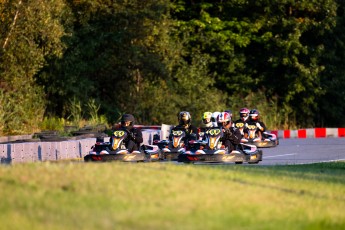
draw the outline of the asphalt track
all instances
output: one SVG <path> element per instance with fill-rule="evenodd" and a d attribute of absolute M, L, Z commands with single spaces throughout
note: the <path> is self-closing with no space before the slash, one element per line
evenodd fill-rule
<path fill-rule="evenodd" d="M 262 148 L 263 152 L 263 159 L 258 165 L 276 165 L 299 164 L 307 164 L 321 162 L 329 162 L 334 161 L 345 160 L 345 138 L 307 138 L 303 139 L 297 138 L 291 139 L 280 139 L 278 147 L 268 148 Z"/>
<path fill-rule="evenodd" d="M 345 161 L 345 138 L 307 138 L 303 139 L 297 138 L 293 138 L 291 139 L 280 139 L 278 147 L 266 148 L 260 148 L 263 152 L 263 160 L 257 164 L 251 164 L 251 165 L 255 166 L 282 165 L 307 164 L 323 162 Z M 205 163 L 199 162 L 194 164 L 206 165 L 233 164 L 235 163 Z M 248 163 L 244 163 L 245 165 L 249 165 Z"/>

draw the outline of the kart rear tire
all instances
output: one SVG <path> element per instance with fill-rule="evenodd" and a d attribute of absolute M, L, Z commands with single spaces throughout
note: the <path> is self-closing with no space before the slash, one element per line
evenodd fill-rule
<path fill-rule="evenodd" d="M 235 164 L 243 164 L 243 162 L 235 162 Z"/>

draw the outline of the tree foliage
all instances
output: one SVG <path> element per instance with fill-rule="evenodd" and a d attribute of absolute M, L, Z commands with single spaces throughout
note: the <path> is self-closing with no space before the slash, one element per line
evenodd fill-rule
<path fill-rule="evenodd" d="M 345 68 L 344 70 L 345 62 L 345 33 L 344 35 L 345 27 L 345 2 L 342 0 L 338 0 L 338 4 L 336 21 L 336 25 L 334 29 L 325 33 L 323 41 L 325 52 L 322 57 L 322 63 L 325 68 L 321 75 L 320 86 L 324 93 L 322 97 L 315 98 L 319 106 L 315 111 L 315 115 L 314 118 L 318 126 L 338 127 L 340 125 L 345 126 L 341 118 L 345 111 L 344 103 L 345 99 Z"/>
<path fill-rule="evenodd" d="M 255 1 L 233 1 L 179 1 L 179 11 L 174 15 L 183 21 L 181 28 L 185 33 L 189 33 L 191 38 L 189 44 L 189 50 L 199 49 L 202 53 L 208 53 L 213 59 L 209 66 L 210 71 L 216 78 L 216 87 L 232 95 L 232 100 L 240 100 L 247 97 L 251 92 L 263 93 L 267 98 L 261 103 L 265 104 L 273 98 L 278 98 L 278 105 L 286 116 L 283 122 L 287 128 L 296 122 L 303 126 L 309 126 L 314 124 L 313 112 L 318 106 L 315 99 L 320 97 L 325 93 L 322 89 L 320 79 L 321 73 L 325 68 L 320 58 L 325 52 L 324 35 L 335 27 L 336 3 L 330 0 L 318 1 L 267 1 L 263 0 Z"/>
<path fill-rule="evenodd" d="M 180 89 L 187 85 L 192 85 L 196 89 L 211 88 L 213 81 L 208 79 L 207 72 L 203 68 L 208 66 L 203 64 L 201 60 L 195 60 L 203 65 L 185 63 L 182 57 L 184 51 L 183 42 L 172 38 L 172 31 L 176 22 L 170 19 L 170 4 L 165 1 L 134 1 L 111 3 L 104 1 L 92 4 L 88 1 L 70 1 L 70 6 L 74 14 L 74 34 L 68 41 L 69 47 L 62 58 L 52 62 L 40 76 L 42 84 L 52 83 L 47 90 L 47 94 L 51 94 L 51 110 L 54 111 L 57 106 L 63 108 L 65 103 L 58 98 L 76 96 L 84 103 L 89 98 L 95 98 L 102 106 L 102 111 L 108 114 L 110 120 L 116 121 L 122 113 L 132 113 L 136 115 L 138 122 L 146 124 L 154 124 L 168 122 L 176 122 L 176 113 L 183 108 L 187 109 L 188 105 L 199 107 L 195 96 L 188 100 L 185 94 L 194 94 L 199 91 L 191 92 L 192 88 Z M 181 84 L 183 78 L 188 79 Z M 200 110 L 194 109 L 196 114 Z M 203 85 L 197 88 L 196 85 Z"/>
<path fill-rule="evenodd" d="M 64 45 L 60 39 L 65 33 L 64 27 L 60 22 L 64 15 L 65 6 L 63 0 L 41 1 L 24 1 L 20 0 L 16 1 L 10 1 L 2 0 L 0 7 L 0 80 L 2 103 L 1 110 L 3 115 L 2 120 L 3 126 L 1 132 L 12 133 L 26 133 L 37 129 L 39 122 L 42 120 L 45 108 L 45 97 L 41 86 L 37 85 L 35 81 L 35 76 L 42 68 L 46 62 L 46 58 L 61 55 L 63 50 Z"/>
<path fill-rule="evenodd" d="M 345 96 L 342 89 L 344 80 L 343 62 L 344 58 L 344 5 L 342 0 L 301 1 L 287 0 L 280 1 L 206 0 L 201 1 L 155 0 L 92 1 L 88 0 L 0 0 L 0 132 L 13 133 L 26 132 L 36 129 L 44 116 L 71 117 L 73 110 L 69 102 L 73 98 L 75 104 L 79 104 L 80 115 L 92 119 L 96 114 L 86 112 L 91 101 L 99 113 L 107 115 L 109 121 L 116 122 L 123 113 L 133 113 L 141 124 L 175 123 L 177 112 L 184 110 L 191 112 L 195 124 L 199 124 L 201 114 L 205 111 L 221 111 L 229 108 L 235 112 L 242 107 L 258 108 L 271 128 L 286 128 L 345 125 L 338 118 L 345 108 L 342 102 Z"/>

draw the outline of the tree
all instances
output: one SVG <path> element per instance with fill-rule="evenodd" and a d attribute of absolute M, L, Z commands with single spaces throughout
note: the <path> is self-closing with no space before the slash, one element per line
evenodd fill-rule
<path fill-rule="evenodd" d="M 231 1 L 202 1 L 197 3 L 193 1 L 179 1 L 175 17 L 181 20 L 181 31 L 191 34 L 189 44 L 189 50 L 197 49 L 211 56 L 211 61 L 209 66 L 210 74 L 216 76 L 216 87 L 227 92 L 235 99 L 240 100 L 252 92 L 263 93 L 267 99 L 263 104 L 268 103 L 273 97 L 277 98 L 280 111 L 286 115 L 282 125 L 287 128 L 295 123 L 305 127 L 313 125 L 313 116 L 312 112 L 317 106 L 315 99 L 321 96 L 323 92 L 320 87 L 320 74 L 324 68 L 320 60 L 324 50 L 323 39 L 315 40 L 315 36 L 321 38 L 324 33 L 332 30 L 335 21 L 336 9 L 336 3 L 330 0 L 318 1 L 261 1 L 247 1 L 233 0 Z"/>
<path fill-rule="evenodd" d="M 193 63 L 185 62 L 182 56 L 184 52 L 183 41 L 173 36 L 176 22 L 170 19 L 170 2 L 159 0 L 146 1 L 132 0 L 124 2 L 118 2 L 100 1 L 92 3 L 88 1 L 68 1 L 74 16 L 73 36 L 65 42 L 69 48 L 61 59 L 51 60 L 50 65 L 39 75 L 41 84 L 46 86 L 46 92 L 50 101 L 49 112 L 62 111 L 60 115 L 64 115 L 66 102 L 60 98 L 68 98 L 76 96 L 82 105 L 91 97 L 101 104 L 101 112 L 106 113 L 110 121 L 114 122 L 124 113 L 133 113 L 140 124 L 158 124 L 166 122 L 176 122 L 176 113 L 187 105 L 191 105 L 196 114 L 202 112 L 197 110 L 206 106 L 200 106 L 196 96 L 200 89 L 205 89 L 206 83 L 211 87 L 212 81 L 207 79 L 201 83 L 203 87 L 187 88 L 185 92 L 180 91 L 185 87 L 183 78 L 188 79 L 187 84 L 192 85 L 200 85 L 200 80 L 207 77 L 204 67 L 204 61 L 194 58 Z M 196 94 L 187 100 L 186 94 Z M 208 94 L 204 91 L 206 100 Z"/>
<path fill-rule="evenodd" d="M 63 48 L 60 38 L 65 35 L 64 28 L 59 21 L 63 16 L 65 8 L 62 0 L 42 1 L 10 1 L 2 0 L 0 7 L 0 45 L 0 90 L 4 104 L 0 109 L 3 114 L 3 126 L 1 132 L 14 133 L 26 133 L 37 129 L 45 111 L 45 97 L 41 87 L 36 84 L 34 76 L 44 65 L 47 57 L 61 55 Z"/>
<path fill-rule="evenodd" d="M 324 41 L 325 52 L 322 58 L 322 63 L 326 69 L 322 72 L 321 77 L 320 86 L 324 93 L 325 94 L 317 99 L 319 105 L 314 111 L 313 109 L 315 122 L 318 126 L 337 127 L 342 127 L 345 125 L 345 121 L 341 119 L 345 111 L 344 100 L 345 102 L 345 93 L 343 89 L 345 88 L 345 68 L 344 70 L 345 62 L 345 33 L 344 35 L 345 27 L 345 8 L 344 1 L 340 0 L 336 1 L 338 4 L 336 21 L 336 25 L 334 29 L 326 32 L 323 39 Z"/>

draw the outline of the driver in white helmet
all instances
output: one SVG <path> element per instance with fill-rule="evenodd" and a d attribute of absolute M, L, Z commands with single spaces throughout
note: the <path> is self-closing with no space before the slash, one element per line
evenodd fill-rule
<path fill-rule="evenodd" d="M 230 114 L 226 112 L 222 112 L 218 117 L 218 126 L 221 127 L 222 127 L 224 134 L 222 138 L 221 139 L 223 145 L 228 148 L 229 152 L 236 150 L 237 146 L 240 144 L 242 136 L 238 128 L 232 127 L 232 122 Z"/>

